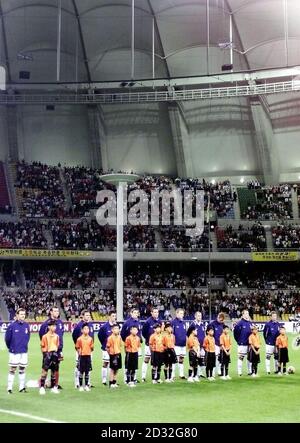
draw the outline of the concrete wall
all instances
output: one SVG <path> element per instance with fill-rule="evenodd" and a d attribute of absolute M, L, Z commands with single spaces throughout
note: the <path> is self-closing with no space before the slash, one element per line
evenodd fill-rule
<path fill-rule="evenodd" d="M 137 172 L 149 172 L 159 174 L 169 174 L 176 175 L 176 164 L 169 119 L 166 104 L 153 103 L 142 105 L 104 106 L 103 109 L 107 133 L 108 163 L 110 168 L 125 170 L 133 170 Z"/>
<path fill-rule="evenodd" d="M 217 100 L 193 102 L 184 102 L 185 116 L 189 132 L 189 149 L 192 159 L 193 171 L 193 175 L 200 177 L 212 177 L 217 178 L 229 176 L 238 183 L 241 177 L 248 177 L 256 176 L 260 170 L 257 158 L 255 142 L 253 135 L 253 124 L 249 108 L 246 99 L 232 99 L 228 100 Z"/>
<path fill-rule="evenodd" d="M 21 106 L 18 108 L 19 134 L 19 155 L 20 159 L 24 158 L 27 162 L 40 161 L 52 165 L 57 165 L 58 163 L 72 165 L 91 165 L 91 155 L 88 126 L 88 118 L 85 106 L 56 106 L 54 111 L 46 110 L 46 106 Z"/>
<path fill-rule="evenodd" d="M 4 106 L 0 106 L 0 160 L 4 160 L 7 159 L 8 155 L 8 143 L 7 124 L 6 113 L 6 109 Z"/>
<path fill-rule="evenodd" d="M 268 97 L 269 104 L 272 121 L 275 142 L 279 157 L 280 181 L 300 181 L 300 99 L 297 94 L 285 94 L 283 95 L 276 95 Z"/>

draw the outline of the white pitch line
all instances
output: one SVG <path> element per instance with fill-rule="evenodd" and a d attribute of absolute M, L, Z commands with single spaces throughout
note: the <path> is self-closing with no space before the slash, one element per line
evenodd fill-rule
<path fill-rule="evenodd" d="M 15 416 L 22 417 L 38 421 L 40 421 L 48 423 L 63 423 L 65 422 L 49 419 L 45 418 L 28 414 L 20 412 L 10 410 L 0 409 L 0 413 L 9 414 Z"/>

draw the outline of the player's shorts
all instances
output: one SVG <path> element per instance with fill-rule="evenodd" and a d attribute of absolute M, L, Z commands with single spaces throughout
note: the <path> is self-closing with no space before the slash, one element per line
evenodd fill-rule
<path fill-rule="evenodd" d="M 78 369 L 81 374 L 90 372 L 92 369 L 91 358 L 92 357 L 87 355 L 85 356 L 80 356 L 78 362 Z"/>
<path fill-rule="evenodd" d="M 238 355 L 240 355 L 244 357 L 247 355 L 248 351 L 248 346 L 246 345 L 247 346 L 243 345 L 239 345 L 238 348 Z"/>
<path fill-rule="evenodd" d="M 186 347 L 184 346 L 175 346 L 175 350 L 177 358 L 178 357 L 180 356 L 185 357 L 186 355 Z"/>
<path fill-rule="evenodd" d="M 279 350 L 279 354 L 278 361 L 280 364 L 283 363 L 288 363 L 289 361 L 288 348 L 280 348 Z"/>
<path fill-rule="evenodd" d="M 103 362 L 108 362 L 110 361 L 110 357 L 107 351 L 102 350 L 102 358 Z"/>
<path fill-rule="evenodd" d="M 18 353 L 20 354 L 9 353 L 9 366 L 19 366 L 26 367 L 28 364 L 28 353 Z"/>
<path fill-rule="evenodd" d="M 170 365 L 177 363 L 177 357 L 175 351 L 175 349 L 171 348 L 169 348 L 164 351 L 164 361 L 165 365 L 169 366 Z"/>
<path fill-rule="evenodd" d="M 221 350 L 219 356 L 218 355 L 218 360 L 221 365 L 227 365 L 231 362 L 230 357 L 230 355 L 228 355 L 224 352 L 226 351 Z"/>
<path fill-rule="evenodd" d="M 144 355 L 145 359 L 147 357 L 151 357 L 151 351 L 149 346 L 145 345 Z"/>
<path fill-rule="evenodd" d="M 196 352 L 194 350 L 190 350 L 189 353 L 189 363 L 190 367 L 192 367 L 193 368 L 198 366 L 199 364 L 199 359 Z"/>
<path fill-rule="evenodd" d="M 42 369 L 46 371 L 50 370 L 49 369 L 54 371 L 58 371 L 59 367 L 59 357 L 58 352 L 44 352 L 43 355 Z"/>
<path fill-rule="evenodd" d="M 133 352 L 135 353 L 130 352 L 126 352 L 125 360 L 126 358 L 125 367 L 126 367 L 128 371 L 136 371 L 138 368 L 138 352 Z"/>
<path fill-rule="evenodd" d="M 266 345 L 266 354 L 269 355 L 273 355 L 275 352 L 275 346 L 270 345 Z"/>
<path fill-rule="evenodd" d="M 110 369 L 116 371 L 122 368 L 122 359 L 121 354 L 113 354 L 115 355 L 110 355 Z"/>
<path fill-rule="evenodd" d="M 154 367 L 161 367 L 163 365 L 164 361 L 164 352 L 160 352 L 154 351 L 151 355 L 151 365 Z"/>

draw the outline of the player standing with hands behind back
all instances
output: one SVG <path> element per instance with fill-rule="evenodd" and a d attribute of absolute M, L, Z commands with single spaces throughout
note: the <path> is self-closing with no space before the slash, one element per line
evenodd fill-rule
<path fill-rule="evenodd" d="M 19 370 L 19 392 L 26 392 L 25 385 L 25 371 L 28 364 L 28 345 L 30 338 L 29 325 L 25 321 L 26 312 L 24 308 L 19 308 L 16 313 L 16 320 L 9 325 L 6 331 L 5 338 L 6 345 L 9 351 L 9 369 L 7 390 L 8 394 L 12 394 L 12 391 L 15 374 L 18 366 Z"/>

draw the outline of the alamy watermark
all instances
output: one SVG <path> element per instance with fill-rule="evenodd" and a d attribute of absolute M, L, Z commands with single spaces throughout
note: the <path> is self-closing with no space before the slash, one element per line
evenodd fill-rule
<path fill-rule="evenodd" d="M 102 190 L 97 192 L 96 202 L 101 205 L 97 210 L 96 215 L 96 219 L 99 225 L 103 226 L 108 225 L 117 226 L 117 208 L 121 217 L 119 217 L 118 224 L 135 226 L 139 225 L 146 226 L 184 226 L 186 229 L 186 235 L 190 237 L 196 237 L 201 236 L 204 230 L 204 221 L 205 217 L 204 202 L 204 190 L 183 190 L 175 189 L 171 191 L 155 189 L 148 193 L 140 189 L 135 189 L 128 193 L 126 184 L 123 184 L 118 187 L 117 194 L 111 190 Z"/>

